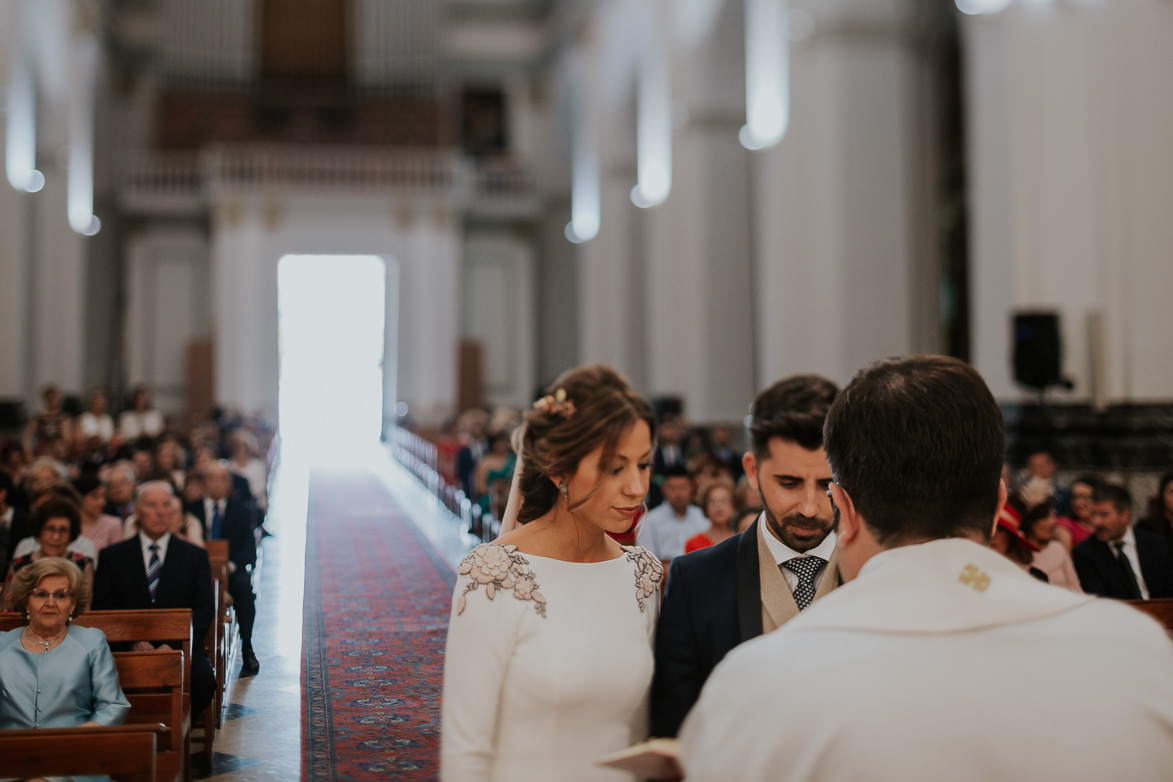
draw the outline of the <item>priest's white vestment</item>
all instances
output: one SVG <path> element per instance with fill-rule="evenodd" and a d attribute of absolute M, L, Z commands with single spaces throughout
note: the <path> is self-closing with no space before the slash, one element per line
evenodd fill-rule
<path fill-rule="evenodd" d="M 823 598 L 782 628 L 735 648 L 715 670 L 681 730 L 681 758 L 688 782 L 775 780 L 914 782 L 1014 780 L 1173 780 L 1173 643 L 1155 621 L 1125 605 L 1045 585 L 990 549 L 967 540 L 949 539 L 886 550 L 867 562 L 856 579 Z"/>

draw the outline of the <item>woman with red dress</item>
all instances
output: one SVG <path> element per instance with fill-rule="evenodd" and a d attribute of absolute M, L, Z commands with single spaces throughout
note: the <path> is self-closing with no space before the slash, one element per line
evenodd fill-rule
<path fill-rule="evenodd" d="M 686 553 L 717 544 L 733 536 L 737 532 L 731 525 L 734 515 L 734 496 L 735 488 L 731 480 L 724 478 L 716 478 L 707 483 L 702 491 L 700 505 L 706 517 L 710 522 L 709 529 L 692 537 L 686 542 L 685 549 Z"/>

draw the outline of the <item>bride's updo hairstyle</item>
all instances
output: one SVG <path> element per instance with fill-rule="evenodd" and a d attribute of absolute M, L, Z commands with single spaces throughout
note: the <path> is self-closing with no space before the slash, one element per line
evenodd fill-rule
<path fill-rule="evenodd" d="M 541 517 L 550 511 L 558 500 L 559 490 L 551 475 L 574 475 L 582 459 L 602 444 L 603 451 L 599 466 L 600 475 L 607 473 L 623 435 L 640 420 L 647 424 L 654 443 L 656 427 L 650 404 L 630 389 L 625 377 L 605 365 L 591 365 L 570 370 L 558 378 L 528 413 L 520 433 L 522 471 L 520 481 L 521 504 L 517 522 L 524 524 Z M 594 492 L 593 488 L 585 497 L 571 497 L 567 508 L 572 511 L 587 501 Z"/>

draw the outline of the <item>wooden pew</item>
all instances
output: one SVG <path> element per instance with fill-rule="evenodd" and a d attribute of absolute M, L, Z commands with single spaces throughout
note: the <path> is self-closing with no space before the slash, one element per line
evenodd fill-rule
<path fill-rule="evenodd" d="M 1173 598 L 1159 598 L 1161 599 L 1137 600 L 1129 600 L 1124 602 L 1152 617 L 1173 637 Z"/>
<path fill-rule="evenodd" d="M 117 727 L 51 728 L 0 731 L 0 759 L 4 775 L 22 778 L 45 776 L 92 775 L 108 775 L 118 782 L 155 782 L 156 738 L 167 730 L 163 725 L 143 724 Z"/>
<path fill-rule="evenodd" d="M 229 568 L 228 545 L 227 540 L 209 540 L 207 546 L 213 578 L 216 583 L 216 612 L 213 622 L 216 637 L 214 647 L 208 647 L 209 654 L 214 663 L 217 685 L 214 703 L 214 723 L 218 728 L 221 723 L 227 679 L 233 663 L 233 652 L 238 631 L 235 614 L 230 604 L 228 589 Z M 214 635 L 210 629 L 209 639 Z"/>
<path fill-rule="evenodd" d="M 178 650 L 141 652 L 115 652 L 114 657 L 122 689 L 131 706 L 126 724 L 164 724 L 168 732 L 160 739 L 158 749 L 156 782 L 174 782 L 187 770 L 186 755 L 188 748 L 183 729 L 187 719 L 185 694 L 183 689 L 185 662 L 184 654 Z"/>
<path fill-rule="evenodd" d="M 135 643 L 139 641 L 147 641 L 156 645 L 165 643 L 183 653 L 183 667 L 182 690 L 184 699 L 182 720 L 170 727 L 182 738 L 174 739 L 181 753 L 180 758 L 184 781 L 192 779 L 190 759 L 191 729 L 192 721 L 188 714 L 190 706 L 192 630 L 190 609 L 145 609 L 130 610 L 87 611 L 75 620 L 76 625 L 101 629 L 111 644 Z M 0 613 L 0 632 L 23 626 L 27 621 L 16 613 Z"/>

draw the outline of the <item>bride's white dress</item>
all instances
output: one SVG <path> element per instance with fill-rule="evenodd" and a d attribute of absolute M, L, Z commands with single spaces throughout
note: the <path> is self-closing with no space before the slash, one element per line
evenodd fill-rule
<path fill-rule="evenodd" d="M 641 547 L 625 547 L 621 558 L 595 563 L 572 563 L 518 552 L 514 546 L 487 544 L 477 547 L 462 562 L 455 590 L 446 652 L 442 709 L 441 778 L 447 782 L 478 780 L 562 782 L 632 780 L 631 775 L 594 765 L 597 758 L 646 739 L 649 689 L 653 670 L 652 646 L 663 573 L 659 560 Z"/>

